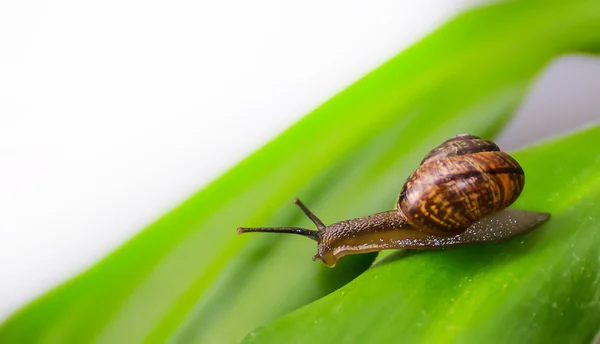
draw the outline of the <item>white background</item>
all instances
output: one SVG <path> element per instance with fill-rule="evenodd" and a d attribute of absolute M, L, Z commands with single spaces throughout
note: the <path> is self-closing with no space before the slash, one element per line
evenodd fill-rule
<path fill-rule="evenodd" d="M 117 0 L 96 2 L 28 0 L 0 2 L 0 320 L 35 295 L 82 270 L 260 146 L 309 111 L 473 2 L 465 0 L 297 1 L 157 1 Z M 542 77 L 515 120 L 499 140 L 502 148 L 511 149 L 600 119 L 600 61 L 591 58 L 574 57 L 552 65 Z"/>

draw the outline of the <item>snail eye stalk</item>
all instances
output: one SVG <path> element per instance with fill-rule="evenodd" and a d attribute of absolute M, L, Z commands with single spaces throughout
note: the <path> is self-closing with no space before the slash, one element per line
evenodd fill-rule
<path fill-rule="evenodd" d="M 293 201 L 294 204 L 298 205 L 311 221 L 316 225 L 319 230 L 324 230 L 326 227 L 321 220 L 312 213 L 297 197 Z"/>
<path fill-rule="evenodd" d="M 321 220 L 317 217 L 296 197 L 293 201 L 294 204 L 298 205 L 301 209 L 307 216 L 317 227 L 320 231 L 316 231 L 303 228 L 295 227 L 273 227 L 253 228 L 249 228 L 241 227 L 237 229 L 238 234 L 248 233 L 252 232 L 273 233 L 294 234 L 304 236 L 318 242 L 319 240 L 319 232 L 325 229 L 326 227 Z"/>

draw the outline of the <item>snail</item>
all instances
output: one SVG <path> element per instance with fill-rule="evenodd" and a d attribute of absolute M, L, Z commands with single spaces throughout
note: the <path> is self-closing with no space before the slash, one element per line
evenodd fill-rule
<path fill-rule="evenodd" d="M 419 166 L 408 178 L 402 188 L 395 209 L 363 217 L 341 221 L 327 226 L 318 218 L 298 199 L 293 200 L 317 227 L 318 231 L 293 227 L 259 228 L 238 228 L 238 233 L 257 232 L 284 233 L 302 235 L 318 242 L 318 252 L 312 260 L 321 260 L 331 268 L 345 255 L 379 251 L 389 249 L 407 249 L 430 250 L 477 243 L 502 241 L 532 229 L 546 221 L 551 214 L 508 208 L 522 192 L 525 180 L 522 168 L 510 155 L 502 151 L 494 142 L 467 134 L 461 134 L 447 140 L 427 154 Z"/>

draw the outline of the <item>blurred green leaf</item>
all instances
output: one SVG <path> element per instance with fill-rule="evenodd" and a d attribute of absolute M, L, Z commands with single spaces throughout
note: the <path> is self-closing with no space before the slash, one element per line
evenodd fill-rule
<path fill-rule="evenodd" d="M 41 297 L 15 314 L 0 327 L 0 342 L 20 343 L 37 342 L 163 342 L 169 339 L 182 342 L 228 343 L 237 341 L 253 328 L 332 292 L 368 268 L 374 255 L 347 256 L 334 270 L 312 262 L 310 258 L 315 252 L 315 243 L 295 237 L 260 235 L 236 236 L 235 229 L 240 226 L 293 225 L 308 227 L 309 223 L 289 201 L 297 195 L 327 222 L 390 209 L 403 181 L 426 151 L 448 137 L 464 131 L 490 138 L 499 130 L 522 99 L 537 72 L 551 59 L 563 53 L 598 51 L 600 46 L 600 3 L 593 1 L 551 2 L 513 1 L 482 8 L 462 15 L 343 91 L 210 185 L 152 225 L 92 268 Z"/>
<path fill-rule="evenodd" d="M 247 343 L 390 343 L 394 342 L 445 343 L 528 343 L 591 343 L 600 325 L 600 125 L 577 134 L 529 148 L 514 154 L 527 173 L 526 193 L 514 205 L 518 208 L 552 212 L 551 220 L 534 231 L 505 243 L 479 245 L 444 251 L 418 252 L 399 251 L 385 258 L 348 285 L 318 301 L 278 319 L 267 327 L 256 331 L 247 338 Z"/>

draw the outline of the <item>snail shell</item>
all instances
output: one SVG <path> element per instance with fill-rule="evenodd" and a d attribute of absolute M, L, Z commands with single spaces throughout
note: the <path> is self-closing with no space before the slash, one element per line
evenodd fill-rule
<path fill-rule="evenodd" d="M 424 159 L 417 170 L 410 175 L 403 187 L 396 207 L 405 217 L 409 224 L 427 233 L 439 235 L 451 235 L 463 232 L 476 221 L 509 206 L 518 198 L 524 187 L 524 173 L 521 167 L 510 155 L 501 151 L 495 143 L 470 135 L 460 135 L 446 141 L 431 151 Z"/>

